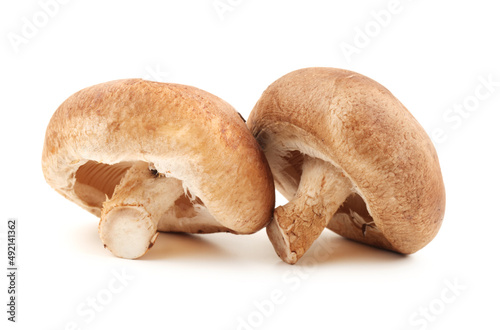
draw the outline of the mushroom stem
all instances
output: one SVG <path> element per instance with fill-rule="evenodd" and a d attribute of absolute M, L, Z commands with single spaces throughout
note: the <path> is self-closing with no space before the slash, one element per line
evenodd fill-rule
<path fill-rule="evenodd" d="M 115 188 L 112 198 L 103 204 L 99 229 L 101 239 L 104 244 L 115 256 L 132 259 L 142 256 L 148 249 L 152 247 L 158 235 L 157 230 L 158 223 L 162 215 L 173 206 L 176 200 L 184 193 L 181 181 L 174 178 L 161 176 L 150 170 L 147 163 L 139 162 L 131 167 L 121 180 L 119 185 Z"/>
<path fill-rule="evenodd" d="M 319 236 L 337 210 L 352 192 L 352 185 L 349 179 L 343 175 L 342 170 L 320 159 L 305 156 L 302 168 L 302 174 L 298 189 L 292 200 L 288 204 L 276 208 L 273 219 L 267 227 L 267 233 L 279 257 L 284 261 L 290 264 L 296 263 Z"/>

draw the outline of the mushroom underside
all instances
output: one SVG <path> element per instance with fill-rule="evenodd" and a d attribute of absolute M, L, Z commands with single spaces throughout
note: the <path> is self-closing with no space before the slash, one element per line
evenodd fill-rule
<path fill-rule="evenodd" d="M 367 207 L 366 203 L 362 197 L 356 192 L 352 192 L 347 197 L 327 223 L 325 227 L 346 238 L 381 248 L 391 250 L 395 250 L 377 226 Z M 277 189 L 289 200 L 294 199 L 300 183 L 303 172 L 303 166 L 305 157 L 311 157 L 298 150 L 289 150 L 286 152 L 273 152 L 275 157 L 269 157 L 275 161 L 270 163 L 273 173 Z"/>
<path fill-rule="evenodd" d="M 122 162 L 111 165 L 90 160 L 78 168 L 75 175 L 74 191 L 76 195 L 87 209 L 91 209 L 91 212 L 99 216 L 104 203 L 113 197 L 116 188 L 120 183 L 125 175 L 133 166 L 141 163 L 146 164 L 145 162 Z M 230 230 L 218 223 L 208 210 L 202 200 L 183 187 L 185 192 L 177 197 L 172 205 L 161 217 L 157 226 L 158 231 L 167 232 L 202 233 L 226 232 Z M 153 166 L 149 165 L 151 177 L 165 178 L 163 174 L 156 172 Z M 176 181 L 182 185 L 181 181 L 174 178 L 170 179 Z"/>

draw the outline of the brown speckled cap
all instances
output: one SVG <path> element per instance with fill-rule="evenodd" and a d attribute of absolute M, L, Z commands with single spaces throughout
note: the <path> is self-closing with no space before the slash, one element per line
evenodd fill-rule
<path fill-rule="evenodd" d="M 272 177 L 264 155 L 239 114 L 227 103 L 212 94 L 190 86 L 130 79 L 113 81 L 86 88 L 69 97 L 55 112 L 47 128 L 43 151 L 42 166 L 46 180 L 56 191 L 95 215 L 101 217 L 100 233 L 104 243 L 112 252 L 121 257 L 135 258 L 145 253 L 155 240 L 157 230 L 195 233 L 225 231 L 242 234 L 253 233 L 267 224 L 271 217 L 274 206 L 274 189 Z"/>
<path fill-rule="evenodd" d="M 249 116 L 248 125 L 262 147 L 271 167 L 277 189 L 291 202 L 276 209 L 274 218 L 267 228 L 271 240 L 279 256 L 288 263 L 295 263 L 305 252 L 325 227 L 356 241 L 406 254 L 415 252 L 430 242 L 437 234 L 444 216 L 445 204 L 445 189 L 435 148 L 423 128 L 404 106 L 385 88 L 373 80 L 355 72 L 331 68 L 306 68 L 289 73 L 276 81 L 267 88 Z"/>

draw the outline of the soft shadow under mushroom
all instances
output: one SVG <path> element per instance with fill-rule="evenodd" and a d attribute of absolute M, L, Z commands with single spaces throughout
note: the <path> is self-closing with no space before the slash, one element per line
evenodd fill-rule
<path fill-rule="evenodd" d="M 210 257 L 220 257 L 228 254 L 223 249 L 203 238 L 189 234 L 181 233 L 160 233 L 155 244 L 155 249 L 153 249 L 148 253 L 139 258 L 139 260 L 148 260 L 171 259 L 178 257 L 188 257 L 190 256 L 203 258 Z"/>
<path fill-rule="evenodd" d="M 312 246 L 309 253 L 297 262 L 297 265 L 302 266 L 324 265 L 331 264 L 347 264 L 385 263 L 402 262 L 411 258 L 407 255 L 387 250 L 380 249 L 369 245 L 360 243 L 337 235 L 332 233 L 332 235 L 322 235 Z"/>

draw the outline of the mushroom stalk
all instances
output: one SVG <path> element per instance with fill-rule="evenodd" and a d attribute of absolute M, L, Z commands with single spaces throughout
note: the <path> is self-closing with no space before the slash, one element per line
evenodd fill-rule
<path fill-rule="evenodd" d="M 352 185 L 349 179 L 345 177 L 341 170 L 330 164 L 320 159 L 305 156 L 302 168 L 302 174 L 298 189 L 292 200 L 288 204 L 276 208 L 273 219 L 267 228 L 268 235 L 279 257 L 284 261 L 290 264 L 296 263 L 319 236 L 340 206 L 352 192 Z"/>
<path fill-rule="evenodd" d="M 119 185 L 115 188 L 112 198 L 103 204 L 99 229 L 101 239 L 105 246 L 115 255 L 119 257 L 133 259 L 140 257 L 152 247 L 158 235 L 157 228 L 160 218 L 175 202 L 184 192 L 181 181 L 174 178 L 161 176 L 150 170 L 147 163 L 139 162 L 132 166 L 124 176 Z"/>

